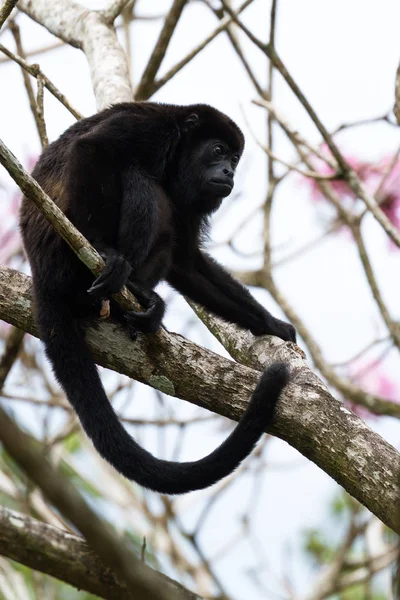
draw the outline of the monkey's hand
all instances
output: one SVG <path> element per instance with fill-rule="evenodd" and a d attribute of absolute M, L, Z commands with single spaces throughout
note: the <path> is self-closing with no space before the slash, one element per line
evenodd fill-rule
<path fill-rule="evenodd" d="M 144 312 L 134 311 L 128 311 L 125 316 L 132 339 L 136 339 L 138 332 L 151 333 L 156 333 L 161 325 L 165 310 L 165 304 L 162 298 L 153 290 L 145 290 L 145 288 L 136 282 L 130 281 L 127 284 L 128 289 L 136 296 L 139 301 L 145 308 Z"/>
<path fill-rule="evenodd" d="M 95 280 L 92 285 L 87 291 L 91 295 L 101 300 L 108 299 L 115 293 L 119 292 L 127 282 L 132 269 L 129 263 L 124 258 L 124 257 L 114 250 L 108 250 L 104 252 L 99 252 L 105 261 L 105 266 L 101 273 Z"/>
<path fill-rule="evenodd" d="M 280 338 L 285 341 L 290 341 L 296 343 L 296 331 L 294 327 L 290 324 L 280 320 L 267 313 L 264 321 L 263 326 L 258 327 L 251 330 L 252 334 L 257 336 L 262 335 L 273 335 Z"/>

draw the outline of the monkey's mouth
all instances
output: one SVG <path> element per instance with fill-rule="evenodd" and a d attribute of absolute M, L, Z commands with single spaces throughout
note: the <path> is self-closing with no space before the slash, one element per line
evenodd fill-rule
<path fill-rule="evenodd" d="M 231 192 L 234 186 L 233 182 L 229 179 L 211 179 L 209 182 L 210 187 L 216 195 L 220 197 L 224 197 L 228 196 Z"/>

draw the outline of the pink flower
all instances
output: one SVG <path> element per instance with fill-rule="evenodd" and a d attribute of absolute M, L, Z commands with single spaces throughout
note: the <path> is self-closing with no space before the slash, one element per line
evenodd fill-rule
<path fill-rule="evenodd" d="M 400 385 L 396 381 L 387 371 L 383 365 L 381 359 L 375 359 L 366 361 L 361 359 L 350 364 L 348 368 L 347 375 L 350 381 L 362 389 L 367 393 L 373 394 L 394 402 L 400 403 Z M 355 404 L 351 401 L 347 401 L 347 403 L 353 411 L 363 417 L 369 417 L 374 416 L 365 407 Z"/>
<path fill-rule="evenodd" d="M 340 179 L 335 180 L 330 180 L 329 183 L 337 195 L 343 199 L 348 198 L 354 200 L 356 199 L 354 192 L 349 188 L 348 183 Z M 364 182 L 365 172 L 368 168 L 370 164 L 359 161 L 355 156 L 348 155 L 344 158 Z M 318 157 L 314 157 L 312 161 L 314 170 L 323 175 L 331 175 L 336 171 L 324 161 Z M 307 178 L 307 182 L 311 190 L 311 195 L 314 201 L 325 200 L 324 194 L 320 188 L 317 180 L 311 178 Z M 320 147 L 321 152 L 327 156 L 327 158 L 332 159 L 332 156 L 325 144 Z"/>
<path fill-rule="evenodd" d="M 379 165 L 379 171 L 382 173 L 388 173 L 383 182 L 377 194 L 377 200 L 380 204 L 383 211 L 394 226 L 400 229 L 400 160 L 398 157 L 392 165 L 393 159 L 392 157 L 384 157 Z"/>
<path fill-rule="evenodd" d="M 344 155 L 346 160 L 354 170 L 365 185 L 369 193 L 375 196 L 385 214 L 394 226 L 400 230 L 400 157 L 386 156 L 377 162 L 361 161 L 351 155 Z M 349 208 L 356 202 L 357 198 L 346 182 L 340 179 L 330 181 L 329 183 L 342 202 L 347 204 Z M 316 180 L 307 177 L 307 183 L 310 189 L 312 199 L 316 201 L 324 200 L 325 197 Z M 320 158 L 313 158 L 314 170 L 324 175 L 333 174 L 334 170 Z M 321 150 L 329 157 L 331 152 L 322 145 Z M 391 241 L 389 246 L 393 249 L 399 248 Z"/>

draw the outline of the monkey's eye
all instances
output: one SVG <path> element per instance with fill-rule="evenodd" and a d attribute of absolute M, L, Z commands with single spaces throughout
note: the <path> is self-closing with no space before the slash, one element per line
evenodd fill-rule
<path fill-rule="evenodd" d="M 213 154 L 216 156 L 221 157 L 223 154 L 223 147 L 220 145 L 218 145 L 213 148 Z"/>
<path fill-rule="evenodd" d="M 237 165 L 239 161 L 239 157 L 238 155 L 234 155 L 231 157 L 231 161 L 234 166 L 238 166 Z"/>

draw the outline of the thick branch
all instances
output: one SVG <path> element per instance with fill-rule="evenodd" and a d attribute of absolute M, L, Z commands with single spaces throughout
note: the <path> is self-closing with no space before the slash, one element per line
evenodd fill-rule
<path fill-rule="evenodd" d="M 130 84 L 128 64 L 125 53 L 118 41 L 112 24 L 107 23 L 102 13 L 95 11 L 91 11 L 75 3 L 71 0 L 59 0 L 50 4 L 47 0 L 19 0 L 18 7 L 46 29 L 69 44 L 84 51 L 90 67 L 93 86 L 98 108 L 100 109 L 117 102 L 132 101 L 133 95 Z"/>
<path fill-rule="evenodd" d="M 111 570 L 105 567 L 98 557 L 82 538 L 65 531 L 4 507 L 0 507 L 0 554 L 33 569 L 54 577 L 75 587 L 108 600 L 129 600 L 131 596 L 125 585 L 120 582 Z M 154 570 L 154 577 L 159 579 L 173 593 L 178 590 L 182 593 L 179 597 L 183 600 L 195 600 L 199 598 L 196 594 L 184 589 L 180 585 Z"/>
<path fill-rule="evenodd" d="M 251 368 L 233 362 L 187 341 L 177 334 L 169 334 L 164 337 L 142 335 L 136 343 L 130 341 L 128 333 L 114 322 L 97 322 L 87 328 L 86 339 L 98 363 L 158 389 L 170 395 L 183 398 L 197 405 L 234 420 L 239 419 L 259 378 L 259 370 L 276 360 L 285 360 L 292 370 L 292 381 L 283 394 L 271 432 L 286 441 L 319 466 L 387 525 L 398 531 L 396 508 L 399 500 L 400 466 L 400 454 L 339 401 L 330 395 L 325 386 L 309 368 L 296 347 L 274 338 L 255 338 L 250 334 L 213 318 L 212 330 L 220 336 L 229 352 L 240 360 L 255 367 Z M 30 278 L 7 267 L 0 267 L 0 318 L 34 335 L 38 335 L 31 311 Z"/>
<path fill-rule="evenodd" d="M 83 535 L 102 561 L 113 571 L 120 580 L 124 582 L 132 600 L 137 598 L 143 600 L 182 600 L 181 586 L 176 586 L 167 588 L 163 577 L 159 577 L 157 573 L 136 557 L 129 545 L 117 536 L 110 526 L 93 512 L 86 502 L 69 481 L 58 472 L 48 461 L 45 456 L 44 447 L 40 448 L 38 442 L 25 434 L 0 406 L 0 439 L 5 449 L 8 453 L 26 473 L 30 479 L 41 489 L 47 498 Z"/>

